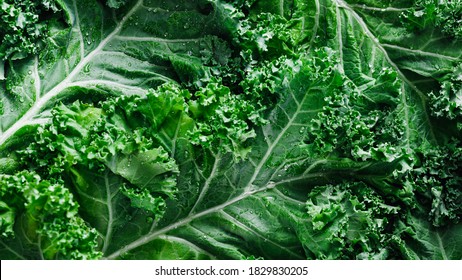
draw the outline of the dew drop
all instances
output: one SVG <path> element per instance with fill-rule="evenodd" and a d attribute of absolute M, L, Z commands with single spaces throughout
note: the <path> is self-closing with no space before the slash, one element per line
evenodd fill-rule
<path fill-rule="evenodd" d="M 90 71 L 90 64 L 86 64 L 83 69 L 84 73 L 89 73 Z"/>

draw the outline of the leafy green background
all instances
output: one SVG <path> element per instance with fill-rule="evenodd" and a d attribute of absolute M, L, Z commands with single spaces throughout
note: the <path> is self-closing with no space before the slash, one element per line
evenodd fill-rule
<path fill-rule="evenodd" d="M 12 1 L 2 3 L 0 28 L 0 259 L 251 259 L 462 259 L 462 228 L 459 222 L 462 213 L 461 166 L 462 51 L 461 47 L 462 1 L 345 1 L 341 0 L 127 1 Z"/>

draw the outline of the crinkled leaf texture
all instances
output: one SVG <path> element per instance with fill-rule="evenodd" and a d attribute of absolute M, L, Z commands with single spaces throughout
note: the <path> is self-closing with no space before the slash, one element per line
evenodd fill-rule
<path fill-rule="evenodd" d="M 269 1 L 159 0 L 116 1 L 68 0 L 53 2 L 61 13 L 49 15 L 49 36 L 34 56 L 0 62 L 0 259 L 255 259 L 462 259 L 462 216 L 461 77 L 462 53 L 457 18 L 446 25 L 430 9 L 450 9 L 428 1 L 318 0 Z"/>

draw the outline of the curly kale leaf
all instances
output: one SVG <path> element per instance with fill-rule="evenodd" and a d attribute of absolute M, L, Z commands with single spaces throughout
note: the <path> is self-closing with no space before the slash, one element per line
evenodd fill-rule
<path fill-rule="evenodd" d="M 1 2 L 0 9 L 0 61 L 21 59 L 31 54 L 37 54 L 41 49 L 41 45 L 43 45 L 47 37 L 48 31 L 48 21 L 50 14 L 55 13 L 61 10 L 59 1 L 41 0 L 40 1 L 34 0 L 21 1 L 15 0 L 7 0 Z"/>
<path fill-rule="evenodd" d="M 431 92 L 430 95 L 432 107 L 431 106 L 432 114 L 439 118 L 444 117 L 448 119 L 454 120 L 455 119 L 459 122 L 461 122 L 462 112 L 462 64 L 457 65 L 453 69 L 441 83 L 441 89 L 437 92 Z"/>
<path fill-rule="evenodd" d="M 177 166 L 175 162 L 157 141 L 151 131 L 144 129 L 150 125 L 156 132 L 154 124 L 160 126 L 164 121 L 165 115 L 182 109 L 174 106 L 175 99 L 181 97 L 167 96 L 165 92 L 155 93 L 150 92 L 145 98 L 135 97 L 122 97 L 102 103 L 100 107 L 84 104 L 77 102 L 68 107 L 63 105 L 55 107 L 52 112 L 53 116 L 52 123 L 44 128 L 39 128 L 35 142 L 31 144 L 25 150 L 17 152 L 21 155 L 23 164 L 31 166 L 38 172 L 51 179 L 66 173 L 67 179 L 72 180 L 80 191 L 84 192 L 95 183 L 99 173 L 105 174 L 101 180 L 111 180 L 110 177 L 120 178 L 119 185 L 114 187 L 121 188 L 121 192 L 131 201 L 132 206 L 150 211 L 157 220 L 161 217 L 165 207 L 165 197 L 175 198 L 176 189 L 176 180 Z M 151 104 L 156 104 L 163 107 L 163 113 L 152 117 L 152 107 L 145 108 Z M 155 203 L 156 207 L 148 205 L 150 201 Z M 171 103 L 170 111 L 166 108 Z M 90 174 L 95 174 L 92 179 Z"/>
<path fill-rule="evenodd" d="M 24 171 L 13 175 L 0 175 L 0 197 L 2 212 L 0 219 L 1 238 L 0 243 L 0 251 L 3 257 L 14 258 L 69 259 L 95 259 L 101 257 L 101 253 L 97 248 L 97 232 L 88 226 L 78 213 L 79 206 L 70 190 L 64 186 L 63 182 L 52 183 L 31 172 Z"/>
<path fill-rule="evenodd" d="M 462 1 L 458 0 L 416 0 L 414 6 L 414 7 L 405 12 L 403 12 L 402 17 L 405 21 L 408 27 L 408 28 L 413 27 L 421 30 L 427 28 L 432 25 L 436 25 L 441 29 L 443 33 L 458 39 L 462 39 Z"/>
<path fill-rule="evenodd" d="M 462 177 L 459 175 L 462 174 L 462 149 L 459 143 L 452 142 L 440 147 L 423 147 L 420 156 L 420 161 L 416 164 L 416 168 L 410 172 L 408 179 L 405 183 L 409 187 L 415 190 L 416 194 L 426 205 L 423 209 L 428 216 L 430 222 L 436 227 L 442 227 L 447 225 L 459 223 L 462 216 L 462 191 L 460 187 L 462 183 Z"/>
<path fill-rule="evenodd" d="M 388 205 L 382 197 L 363 183 L 345 183 L 337 185 L 331 185 L 316 187 L 310 192 L 306 207 L 312 229 L 311 237 L 317 242 L 307 246 L 317 259 L 385 259 L 393 256 L 392 229 L 396 221 L 395 217 L 402 209 L 397 205 Z"/>

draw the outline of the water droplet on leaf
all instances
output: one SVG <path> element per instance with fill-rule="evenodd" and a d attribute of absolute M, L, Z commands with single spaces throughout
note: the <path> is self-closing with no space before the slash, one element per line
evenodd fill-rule
<path fill-rule="evenodd" d="M 90 71 L 90 64 L 86 64 L 83 69 L 84 74 L 85 73 L 89 73 Z"/>

